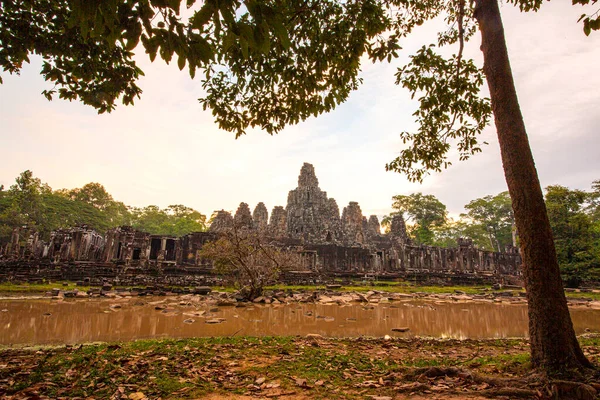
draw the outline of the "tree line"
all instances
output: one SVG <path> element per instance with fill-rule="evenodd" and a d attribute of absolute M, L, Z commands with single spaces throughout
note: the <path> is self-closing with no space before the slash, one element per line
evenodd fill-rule
<path fill-rule="evenodd" d="M 112 197 L 100 183 L 89 183 L 80 188 L 53 190 L 50 186 L 34 176 L 32 171 L 26 170 L 17 177 L 14 184 L 7 189 L 0 185 L 0 244 L 10 241 L 12 230 L 16 227 L 28 226 L 39 232 L 41 238 L 47 240 L 53 230 L 81 225 L 87 225 L 102 233 L 111 228 L 125 225 L 129 225 L 139 230 L 153 234 L 181 236 L 194 231 L 203 231 L 207 229 L 206 216 L 192 208 L 182 205 L 172 205 L 162 209 L 154 204 L 142 208 L 128 206 Z"/>

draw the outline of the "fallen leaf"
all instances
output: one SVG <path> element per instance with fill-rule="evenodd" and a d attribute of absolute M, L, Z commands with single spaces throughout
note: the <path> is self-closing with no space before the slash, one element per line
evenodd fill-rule
<path fill-rule="evenodd" d="M 266 381 L 266 378 L 265 377 L 261 377 L 257 379 L 256 379 L 255 383 L 256 385 L 260 385 Z"/>

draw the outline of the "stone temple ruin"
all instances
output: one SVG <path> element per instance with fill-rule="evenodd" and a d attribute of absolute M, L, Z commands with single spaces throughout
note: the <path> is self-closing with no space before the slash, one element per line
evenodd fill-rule
<path fill-rule="evenodd" d="M 377 216 L 364 216 L 358 203 L 351 202 L 340 212 L 336 200 L 328 197 L 326 192 L 321 190 L 312 164 L 305 163 L 301 168 L 297 187 L 289 192 L 286 207 L 274 206 L 270 216 L 264 203 L 258 203 L 252 212 L 247 203 L 241 203 L 234 215 L 224 210 L 217 211 L 208 232 L 196 232 L 180 237 L 153 235 L 127 227 L 114 228 L 102 235 L 85 226 L 54 231 L 48 243 L 39 240 L 37 233 L 26 229 L 15 229 L 10 243 L 0 248 L 0 279 L 18 275 L 29 276 L 32 269 L 38 271 L 57 270 L 56 266 L 62 266 L 63 274 L 57 279 L 79 279 L 99 271 L 112 276 L 149 274 L 170 275 L 211 274 L 212 264 L 200 256 L 200 250 L 205 243 L 218 238 L 221 232 L 234 226 L 256 231 L 268 238 L 271 244 L 301 253 L 303 261 L 296 274 L 305 275 L 360 277 L 368 276 L 399 277 L 427 280 L 433 277 L 446 280 L 460 277 L 460 281 L 489 281 L 518 280 L 521 260 L 517 250 L 512 248 L 503 253 L 483 251 L 474 247 L 470 239 L 459 239 L 457 248 L 441 248 L 413 244 L 407 235 L 405 222 L 400 214 L 393 218 L 389 234 L 382 234 Z"/>

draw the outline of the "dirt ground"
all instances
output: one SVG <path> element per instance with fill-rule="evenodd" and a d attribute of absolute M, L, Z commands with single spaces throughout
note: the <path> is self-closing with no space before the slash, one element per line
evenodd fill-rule
<path fill-rule="evenodd" d="M 175 340 L 151 340 L 106 344 L 92 344 L 73 347 L 23 348 L 6 348 L 0 351 L 0 397 L 6 399 L 125 399 L 132 400 L 155 399 L 277 399 L 294 400 L 317 399 L 365 399 L 369 400 L 426 399 L 599 399 L 600 375 L 597 371 L 564 371 L 564 377 L 549 379 L 530 368 L 527 341 L 519 339 L 477 340 L 454 340 L 382 338 L 333 339 L 313 335 L 309 337 L 222 337 Z M 588 335 L 579 338 L 587 357 L 596 365 L 600 364 L 600 335 Z"/>

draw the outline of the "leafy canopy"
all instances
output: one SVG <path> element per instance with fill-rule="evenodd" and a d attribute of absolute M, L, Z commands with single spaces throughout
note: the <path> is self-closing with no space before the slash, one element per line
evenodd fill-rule
<path fill-rule="evenodd" d="M 507 191 L 493 196 L 489 195 L 472 201 L 465 205 L 466 214 L 460 215 L 471 220 L 474 225 L 478 225 L 487 235 L 489 239 L 491 248 L 496 251 L 500 252 L 504 250 L 506 246 L 512 243 L 512 232 L 514 224 L 514 218 L 511 199 Z"/>
<path fill-rule="evenodd" d="M 181 236 L 191 232 L 197 232 L 206 231 L 207 227 L 206 222 L 206 216 L 191 208 L 181 205 L 171 205 L 165 209 L 160 209 L 160 207 L 153 205 L 142 208 L 132 208 L 132 226 L 138 230 L 154 234 L 164 235 Z"/>
<path fill-rule="evenodd" d="M 175 62 L 179 69 L 187 68 L 192 79 L 200 71 L 205 94 L 200 100 L 205 109 L 210 109 L 220 127 L 239 136 L 254 126 L 272 134 L 289 125 L 332 110 L 360 85 L 359 73 L 362 61 L 390 61 L 398 55 L 402 39 L 416 27 L 436 18 L 446 21 L 436 42 L 422 48 L 410 58 L 409 64 L 398 69 L 396 83 L 408 89 L 421 103 L 415 114 L 419 127 L 416 132 L 402 132 L 401 136 L 406 145 L 397 158 L 386 165 L 387 169 L 404 173 L 412 180 L 421 180 L 429 170 L 439 171 L 451 164 L 447 155 L 455 144 L 461 160 L 481 150 L 477 136 L 489 121 L 491 111 L 489 100 L 479 97 L 484 73 L 475 63 L 462 57 L 464 45 L 476 32 L 472 3 L 464 0 L 328 0 L 204 0 L 6 0 L 1 2 L 0 23 L 0 67 L 12 74 L 18 73 L 33 53 L 43 58 L 42 76 L 55 86 L 43 92 L 47 97 L 81 101 L 103 112 L 111 112 L 119 99 L 125 104 L 132 104 L 142 92 L 136 81 L 144 74 L 134 61 L 134 52 L 143 49 L 152 61 L 159 57 L 168 63 Z M 584 33 L 600 28 L 600 22 L 598 12 L 582 15 Z M 524 11 L 535 11 L 543 4 L 543 0 L 507 0 Z M 439 49 L 449 45 L 457 46 L 457 52 L 448 58 L 440 56 Z M 598 0 L 573 0 L 573 4 L 589 7 Z"/>

